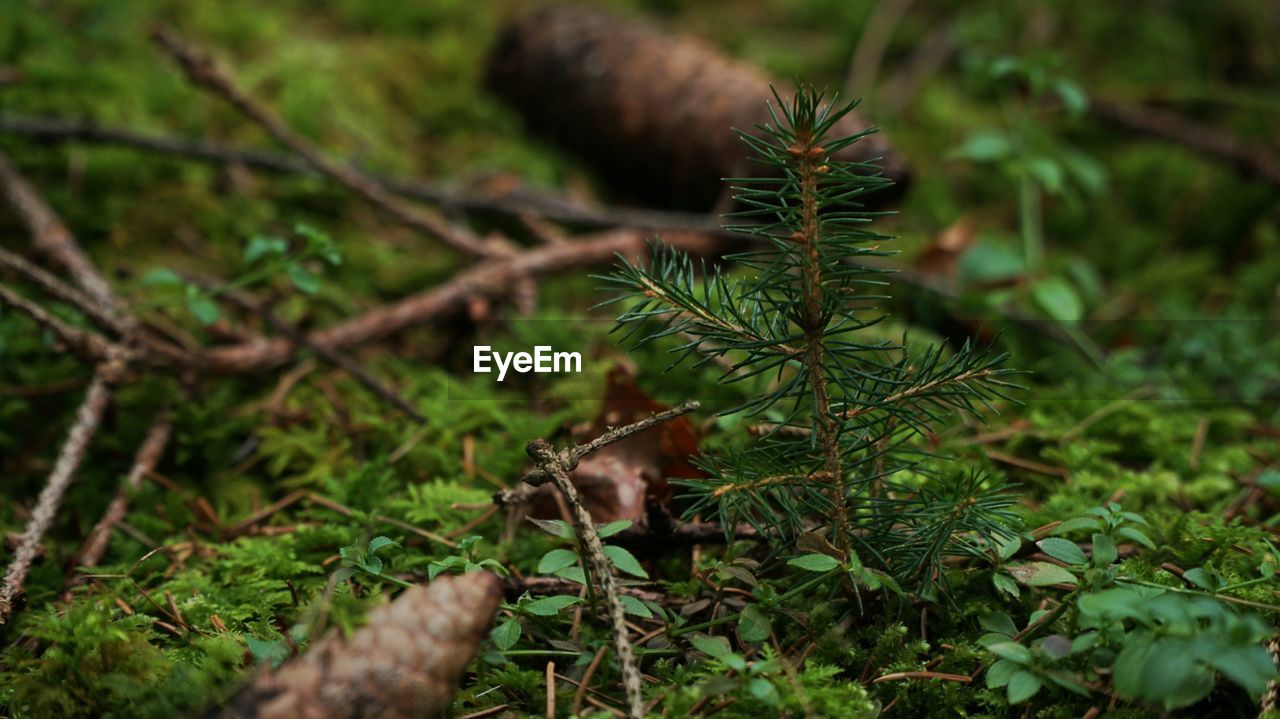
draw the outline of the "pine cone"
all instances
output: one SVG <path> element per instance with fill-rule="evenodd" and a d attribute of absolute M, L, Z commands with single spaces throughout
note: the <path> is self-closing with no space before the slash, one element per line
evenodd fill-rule
<path fill-rule="evenodd" d="M 770 89 L 771 82 L 786 100 L 793 83 L 775 81 L 753 65 L 726 56 L 697 40 L 668 34 L 644 22 L 584 7 L 568 6 L 535 11 L 513 21 L 503 30 L 490 53 L 485 76 L 487 87 L 520 113 L 531 129 L 547 134 L 597 165 L 605 180 L 648 204 L 703 212 L 711 209 L 724 194 L 723 177 L 741 177 L 762 171 L 762 166 L 748 161 L 749 148 L 732 133 L 733 127 L 746 131 L 771 119 L 766 104 L 776 102 Z M 885 176 L 902 185 L 910 175 L 906 164 L 882 134 L 873 135 L 839 152 L 836 159 L 866 162 L 878 157 Z M 831 133 L 835 137 L 856 134 L 867 125 L 855 114 L 849 114 Z M 902 188 L 878 191 L 863 199 L 874 206 L 889 203 Z"/>
<path fill-rule="evenodd" d="M 408 589 L 392 603 L 371 611 L 366 626 L 347 639 L 332 633 L 274 673 L 264 673 L 232 698 L 218 716 L 224 719 L 311 719 L 348 717 L 402 719 L 442 716 L 448 709 L 460 678 L 490 626 L 502 597 L 499 579 L 488 572 L 440 578 L 427 585 Z"/>

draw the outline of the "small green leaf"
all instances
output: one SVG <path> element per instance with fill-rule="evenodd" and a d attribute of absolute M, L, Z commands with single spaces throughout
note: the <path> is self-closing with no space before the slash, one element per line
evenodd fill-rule
<path fill-rule="evenodd" d="M 281 257 L 287 252 L 288 246 L 286 241 L 278 237 L 257 235 L 250 239 L 245 249 L 243 258 L 245 263 L 251 264 L 267 256 Z"/>
<path fill-rule="evenodd" d="M 1200 588 L 1211 592 L 1216 590 L 1217 584 L 1213 575 L 1203 567 L 1197 567 L 1186 571 L 1182 576 L 1185 580 Z"/>
<path fill-rule="evenodd" d="M 1148 549 L 1154 550 L 1156 547 L 1154 542 L 1143 532 L 1133 527 L 1123 527 L 1115 532 L 1119 536 L 1127 538 Z"/>
<path fill-rule="evenodd" d="M 184 280 L 175 272 L 171 270 L 163 268 L 159 268 L 148 272 L 141 280 L 141 285 L 150 287 L 155 286 L 174 286 L 184 284 Z"/>
<path fill-rule="evenodd" d="M 751 604 L 745 607 L 740 614 L 737 626 L 738 634 L 743 642 L 763 642 L 769 638 L 771 631 L 771 621 L 758 605 Z"/>
<path fill-rule="evenodd" d="M 1074 543 L 1064 539 L 1053 537 L 1049 537 L 1037 542 L 1037 546 L 1048 556 L 1071 565 L 1084 565 L 1088 560 L 1086 554 Z"/>
<path fill-rule="evenodd" d="M 572 582 L 583 585 L 587 585 L 587 580 L 583 567 L 574 565 L 558 571 L 554 573 L 555 575 Z"/>
<path fill-rule="evenodd" d="M 711 636 L 703 634 L 696 634 L 689 637 L 689 641 L 692 646 L 699 651 L 708 655 L 714 658 L 720 658 L 731 653 L 731 646 L 727 638 L 720 636 Z"/>
<path fill-rule="evenodd" d="M 523 605 L 524 611 L 537 616 L 554 616 L 567 607 L 579 602 L 578 597 L 567 595 L 552 595 L 531 601 Z"/>
<path fill-rule="evenodd" d="M 190 292 L 186 298 L 186 308 L 199 323 L 206 326 L 216 323 L 221 316 L 218 305 L 205 295 Z"/>
<path fill-rule="evenodd" d="M 1074 654 L 1092 649 L 1099 644 L 1101 636 L 1096 632 L 1088 632 L 1075 637 L 1071 642 L 1071 653 Z"/>
<path fill-rule="evenodd" d="M 749 682 L 748 687 L 748 691 L 757 699 L 772 706 L 777 704 L 779 700 L 777 691 L 773 684 L 767 679 L 763 677 L 756 677 Z"/>
<path fill-rule="evenodd" d="M 1002 574 L 997 573 L 992 576 L 993 585 L 998 589 L 1015 598 L 1020 597 L 1020 589 L 1014 580 L 1007 576 Z"/>
<path fill-rule="evenodd" d="M 813 553 L 791 558 L 787 564 L 807 571 L 818 572 L 828 572 L 835 569 L 840 566 L 840 562 L 835 558 L 825 554 Z"/>
<path fill-rule="evenodd" d="M 621 547 L 609 545 L 603 548 L 605 554 L 619 571 L 637 577 L 646 579 L 650 577 L 633 555 L 627 550 Z"/>
<path fill-rule="evenodd" d="M 277 668 L 288 658 L 290 650 L 286 643 L 281 640 L 264 641 L 246 634 L 245 638 L 248 651 L 260 663 L 269 663 L 271 667 Z"/>
<path fill-rule="evenodd" d="M 652 618 L 654 613 L 640 600 L 633 596 L 624 594 L 619 597 L 620 601 L 623 606 L 626 613 L 645 618 Z"/>
<path fill-rule="evenodd" d="M 317 293 L 320 288 L 320 280 L 315 274 L 300 264 L 293 264 L 288 267 L 286 272 L 295 287 L 301 292 L 309 295 Z"/>
<path fill-rule="evenodd" d="M 1036 157 L 1028 160 L 1025 165 L 1026 172 L 1047 192 L 1052 195 L 1060 195 L 1064 188 L 1064 173 L 1060 164 L 1049 158 L 1043 157 Z"/>
<path fill-rule="evenodd" d="M 1017 633 L 1017 629 L 1012 619 L 1006 614 L 1002 612 L 994 612 L 982 616 L 979 620 L 980 625 L 988 631 L 1009 636 L 1013 636 Z"/>
<path fill-rule="evenodd" d="M 516 645 L 522 635 L 522 630 L 518 620 L 513 617 L 495 627 L 491 632 L 490 636 L 497 648 L 501 651 L 507 651 Z"/>
<path fill-rule="evenodd" d="M 1023 276 L 1027 270 L 1025 259 L 1021 252 L 1006 243 L 982 237 L 960 257 L 958 272 L 962 281 L 970 284 L 1008 281 Z"/>
<path fill-rule="evenodd" d="M 1097 531 L 1103 528 L 1098 520 L 1091 517 L 1077 517 L 1069 520 L 1062 523 L 1052 530 L 1052 534 L 1058 536 L 1071 533 L 1075 531 L 1086 530 Z"/>
<path fill-rule="evenodd" d="M 1039 691 L 1042 685 L 1041 680 L 1033 674 L 1027 671 L 1020 671 L 1013 674 L 1007 686 L 1007 697 L 1010 704 L 1019 704 L 1030 699 Z"/>
<path fill-rule="evenodd" d="M 544 574 L 553 574 L 567 567 L 573 566 L 577 564 L 579 560 L 579 555 L 575 552 L 568 549 L 560 548 L 547 552 L 540 560 L 537 566 L 537 572 Z"/>
<path fill-rule="evenodd" d="M 1009 574 L 1022 584 L 1033 587 L 1051 586 L 1057 584 L 1065 584 L 1076 585 L 1077 578 L 1066 569 L 1056 565 L 1045 562 L 1031 562 L 1024 564 L 1007 567 Z"/>
<path fill-rule="evenodd" d="M 1118 551 L 1115 542 L 1107 535 L 1099 533 L 1092 534 L 1092 563 L 1094 567 L 1103 568 L 1109 566 L 1117 560 L 1118 556 Z"/>
<path fill-rule="evenodd" d="M 528 520 L 544 531 L 554 536 L 564 539 L 571 540 L 575 538 L 575 534 L 573 529 L 568 523 L 563 520 L 545 520 L 533 518 L 528 518 Z"/>
<path fill-rule="evenodd" d="M 400 547 L 399 543 L 385 536 L 377 536 L 370 540 L 367 547 L 367 553 L 371 555 L 375 554 L 382 549 L 391 546 Z"/>
<path fill-rule="evenodd" d="M 970 136 L 958 147 L 952 151 L 952 155 L 958 157 L 976 162 L 988 163 L 1003 159 L 1012 154 L 1013 144 L 1009 137 L 1003 133 L 991 131 L 977 132 Z"/>
<path fill-rule="evenodd" d="M 1067 112 L 1075 117 L 1081 117 L 1088 110 L 1089 100 L 1083 89 L 1076 82 L 1063 78 L 1058 78 L 1054 84 L 1054 91 L 1058 96 Z"/>
<path fill-rule="evenodd" d="M 1077 322 L 1083 317 L 1084 309 L 1077 292 L 1063 279 L 1056 277 L 1050 277 L 1037 282 L 1032 289 L 1032 295 L 1038 306 L 1050 317 L 1060 322 L 1069 323 Z"/>
<path fill-rule="evenodd" d="M 986 648 L 1000 658 L 1022 665 L 1026 665 L 1030 664 L 1032 659 L 1030 651 L 1024 646 L 1015 642 L 1009 641 L 992 644 Z"/>
<path fill-rule="evenodd" d="M 986 673 L 986 686 L 989 688 L 999 688 L 1007 685 L 1014 674 L 1021 671 L 1020 665 L 1005 659 L 999 659 L 990 666 Z"/>
<path fill-rule="evenodd" d="M 602 539 L 607 538 L 615 535 L 631 527 L 634 524 L 629 520 L 619 520 L 596 527 L 597 535 Z"/>

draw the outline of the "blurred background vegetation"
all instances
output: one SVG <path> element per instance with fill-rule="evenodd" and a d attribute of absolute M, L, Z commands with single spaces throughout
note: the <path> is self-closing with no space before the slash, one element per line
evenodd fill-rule
<path fill-rule="evenodd" d="M 1021 421 L 1004 453 L 1059 469 L 1072 479 L 995 461 L 951 434 L 957 456 L 991 464 L 1025 486 L 1027 525 L 1060 519 L 1115 496 L 1158 521 L 1169 547 L 1204 561 L 1197 541 L 1269 542 L 1276 518 L 1255 507 L 1254 528 L 1228 527 L 1222 513 L 1280 454 L 1280 185 L 1182 143 L 1117 125 L 1108 106 L 1162 112 L 1235 137 L 1257 158 L 1280 157 L 1280 5 L 1244 0 L 1139 0 L 1120 2 L 622 0 L 597 4 L 691 35 L 773 73 L 861 97 L 864 116 L 885 131 L 913 169 L 908 191 L 878 229 L 899 238 L 900 261 L 947 296 L 895 288 L 901 328 L 937 337 L 956 330 L 1002 329 L 1014 315 L 1055 331 L 1006 330 L 1012 366 L 1031 370 L 1025 408 L 1008 408 L 995 429 Z M 485 474 L 512 482 L 523 465 L 523 441 L 593 417 L 596 406 L 578 401 L 620 355 L 602 322 L 537 324 L 550 344 L 591 341 L 596 374 L 562 383 L 473 390 L 495 402 L 448 403 L 448 369 L 467 359 L 458 333 L 494 332 L 493 344 L 525 342 L 529 328 L 425 327 L 355 353 L 429 417 L 424 429 L 388 411 L 346 378 L 321 369 L 278 400 L 276 377 L 229 379 L 197 388 L 197 402 L 179 401 L 176 449 L 162 470 L 181 491 L 148 486 L 129 522 L 136 534 L 116 536 L 104 572 L 135 573 L 58 608 L 62 565 L 114 491 L 154 408 L 179 395 L 166 381 L 152 380 L 127 388 L 71 493 L 46 560 L 28 580 L 30 607 L 4 637 L 0 706 L 13 716 L 170 714 L 197 706 L 235 677 L 247 643 L 278 640 L 277 616 L 299 619 L 295 589 L 308 596 L 323 589 L 326 557 L 371 532 L 373 511 L 445 531 L 474 516 L 447 510 L 451 503 L 484 503 L 490 490 L 460 450 L 471 442 Z M 0 10 L 0 118 L 63 117 L 150 133 L 270 148 L 269 137 L 217 99 L 190 86 L 146 38 L 151 23 L 164 22 L 225 60 L 245 88 L 334 157 L 380 173 L 433 179 L 471 193 L 514 184 L 615 206 L 629 203 L 575 157 L 524 131 L 520 118 L 480 87 L 486 54 L 502 24 L 530 4 L 480 0 L 336 0 L 329 2 L 10 0 Z M 0 147 L 41 191 L 125 295 L 203 339 L 210 333 L 162 291 L 141 281 L 157 268 L 237 276 L 250 237 L 288 234 L 300 221 L 330 234 L 343 258 L 312 296 L 288 293 L 288 280 L 272 278 L 281 313 L 304 326 L 321 326 L 447 279 L 457 259 L 322 179 L 268 176 L 109 146 L 42 143 L 0 131 Z M 87 373 L 23 317 L 3 312 L 0 325 L 0 530 L 20 530 L 64 432 Z M 280 537 L 200 538 L 186 564 L 134 563 L 153 545 L 188 537 L 198 497 L 230 521 L 300 486 L 319 491 L 361 513 Z M 134 582 L 184 597 L 186 616 L 219 615 L 233 633 L 179 642 L 139 617 L 112 623 L 103 595 L 137 601 Z M 595 318 L 596 284 L 585 271 L 543 283 L 538 318 Z M 714 395 L 706 374 L 661 375 L 666 360 L 656 351 L 634 355 L 639 385 L 664 398 Z M 946 685 L 899 697 L 904 716 L 935 701 L 992 708 Z M 26 231 L 12 213 L 0 210 L 0 243 L 26 250 Z M 370 599 L 354 594 L 337 599 L 332 621 L 352 625 Z M 486 546 L 490 555 L 526 564 L 546 547 Z M 533 681 L 509 665 L 485 681 L 521 687 Z M 489 706 L 481 685 L 459 699 L 468 711 Z M 423 568 L 430 548 L 399 560 L 402 572 Z M 1254 572 L 1241 558 L 1221 557 L 1222 571 Z M 939 636 L 973 630 L 958 620 L 934 629 Z M 313 507 L 284 518 L 302 523 L 320 516 Z M 393 467 L 386 456 L 421 434 Z M 1191 512 L 1208 524 L 1201 532 L 1181 518 Z M 474 530 L 494 539 L 500 527 L 493 521 Z M 882 704 L 899 696 L 880 686 Z"/>

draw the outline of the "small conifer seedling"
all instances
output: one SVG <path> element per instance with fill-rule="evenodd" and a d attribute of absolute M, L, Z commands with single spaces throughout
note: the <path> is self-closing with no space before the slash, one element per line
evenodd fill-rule
<path fill-rule="evenodd" d="M 758 239 L 757 246 L 728 258 L 740 269 L 728 274 L 657 244 L 648 267 L 624 261 L 607 280 L 622 294 L 611 301 L 630 303 L 617 322 L 642 343 L 669 337 L 681 338 L 678 362 L 693 357 L 699 365 L 713 359 L 731 367 L 720 379 L 730 383 L 767 375 L 768 390 L 732 410 L 765 419 L 760 437 L 744 448 L 717 452 L 703 460 L 708 478 L 684 482 L 691 495 L 690 513 L 718 517 L 728 529 L 743 521 L 771 534 L 784 553 L 804 534 L 810 552 L 816 541 L 846 566 L 872 567 L 918 585 L 939 579 L 942 559 L 949 554 L 981 551 L 1009 530 L 1011 497 L 982 476 L 942 472 L 911 440 L 955 411 L 979 412 L 1011 388 L 999 357 L 968 345 L 952 353 L 938 347 L 915 353 L 866 331 L 885 318 L 876 305 L 885 298 L 885 270 L 868 266 L 866 259 L 891 254 L 883 248 L 889 238 L 868 228 L 875 214 L 860 210 L 860 198 L 890 183 L 868 165 L 840 161 L 836 155 L 871 132 L 832 138 L 829 131 L 856 103 L 835 107 L 812 89 L 803 88 L 754 133 L 738 133 L 768 171 L 760 177 L 732 180 L 740 209 L 727 229 Z"/>

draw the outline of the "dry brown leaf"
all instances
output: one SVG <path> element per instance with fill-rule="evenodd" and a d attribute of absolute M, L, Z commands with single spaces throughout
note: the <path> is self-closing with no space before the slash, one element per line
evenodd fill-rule
<path fill-rule="evenodd" d="M 698 449 L 699 436 L 695 425 L 686 417 L 680 417 L 616 443 L 581 460 L 571 477 L 594 521 L 600 523 L 624 519 L 638 521 L 645 517 L 647 502 L 666 504 L 671 500 L 671 490 L 666 478 L 690 478 L 703 476 L 691 462 Z M 615 427 L 626 425 L 669 407 L 649 397 L 636 383 L 633 376 L 623 365 L 610 370 L 601 412 L 590 426 L 574 434 L 584 438 L 596 437 Z M 547 484 L 535 494 L 529 509 L 530 516 L 546 518 L 559 516 L 553 497 L 553 489 Z"/>

